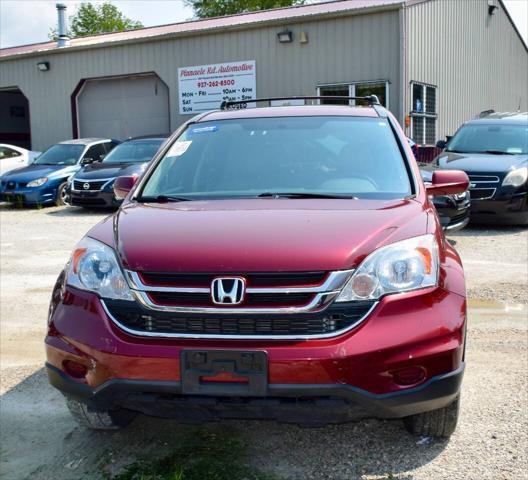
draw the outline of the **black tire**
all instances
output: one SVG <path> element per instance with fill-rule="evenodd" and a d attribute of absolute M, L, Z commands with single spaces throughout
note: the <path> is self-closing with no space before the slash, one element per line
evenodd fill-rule
<path fill-rule="evenodd" d="M 403 418 L 405 427 L 411 434 L 419 436 L 442 437 L 449 437 L 455 431 L 459 415 L 460 396 L 457 396 L 455 400 L 449 405 L 443 408 L 422 413 Z"/>
<path fill-rule="evenodd" d="M 65 182 L 58 187 L 56 200 L 55 202 L 57 206 L 62 206 L 67 205 L 67 195 L 66 191 L 67 183 Z"/>
<path fill-rule="evenodd" d="M 100 430 L 115 430 L 126 426 L 133 420 L 136 415 L 134 412 L 128 410 L 120 409 L 109 411 L 97 411 L 93 410 L 84 404 L 74 399 L 67 399 L 67 405 L 70 412 L 73 417 L 80 425 L 91 429 Z"/>

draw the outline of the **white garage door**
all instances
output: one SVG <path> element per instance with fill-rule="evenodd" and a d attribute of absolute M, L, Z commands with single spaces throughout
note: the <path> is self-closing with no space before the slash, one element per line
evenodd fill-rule
<path fill-rule="evenodd" d="M 77 107 L 79 134 L 80 138 L 93 137 L 108 137 L 122 140 L 129 137 L 143 135 L 168 133 L 170 129 L 169 118 L 169 98 L 167 86 L 155 75 L 138 76 L 107 79 L 90 80 L 85 83 L 77 98 Z"/>

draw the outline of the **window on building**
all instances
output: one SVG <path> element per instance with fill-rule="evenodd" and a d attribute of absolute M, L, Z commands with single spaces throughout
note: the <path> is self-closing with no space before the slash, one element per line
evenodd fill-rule
<path fill-rule="evenodd" d="M 387 108 L 389 107 L 388 102 L 388 82 L 360 82 L 362 83 L 341 84 L 318 86 L 318 96 L 360 96 L 377 95 L 378 98 L 381 104 Z M 351 100 L 328 99 L 330 100 L 321 100 L 321 104 L 366 105 L 368 102 Z"/>
<path fill-rule="evenodd" d="M 437 113 L 437 87 L 415 82 L 411 82 L 412 101 L 411 116 L 411 132 L 413 141 L 419 145 L 435 145 L 436 141 Z"/>

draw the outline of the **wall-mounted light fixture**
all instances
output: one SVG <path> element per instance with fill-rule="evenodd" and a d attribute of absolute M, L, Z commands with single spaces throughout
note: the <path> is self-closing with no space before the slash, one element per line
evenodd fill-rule
<path fill-rule="evenodd" d="M 300 33 L 299 42 L 302 44 L 304 44 L 308 43 L 308 36 L 306 32 L 305 31 L 301 31 Z"/>
<path fill-rule="evenodd" d="M 291 43 L 293 40 L 293 33 L 289 30 L 287 29 L 278 33 L 277 34 L 278 41 L 281 43 Z"/>
<path fill-rule="evenodd" d="M 39 62 L 38 64 L 37 62 L 37 66 L 39 70 L 40 71 L 48 71 L 50 68 L 50 63 L 48 62 Z"/>
<path fill-rule="evenodd" d="M 497 5 L 494 5 L 493 0 L 488 0 L 488 14 L 490 15 L 494 15 L 496 9 L 497 11 L 498 7 Z"/>

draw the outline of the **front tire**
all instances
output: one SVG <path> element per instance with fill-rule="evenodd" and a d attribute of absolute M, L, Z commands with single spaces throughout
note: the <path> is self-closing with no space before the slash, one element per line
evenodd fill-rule
<path fill-rule="evenodd" d="M 460 395 L 458 395 L 454 401 L 446 407 L 410 416 L 403 419 L 405 427 L 411 434 L 419 436 L 441 437 L 445 438 L 450 436 L 455 431 L 457 424 L 459 415 Z"/>
<path fill-rule="evenodd" d="M 122 409 L 107 411 L 97 411 L 78 401 L 73 399 L 67 399 L 67 406 L 71 414 L 78 424 L 87 428 L 97 430 L 115 430 L 126 426 L 135 418 L 135 413 L 131 411 Z"/>
<path fill-rule="evenodd" d="M 62 206 L 67 205 L 67 198 L 68 196 L 66 191 L 67 183 L 65 182 L 58 187 L 56 200 L 55 202 L 57 206 Z"/>

